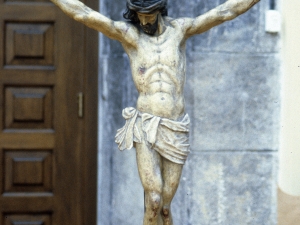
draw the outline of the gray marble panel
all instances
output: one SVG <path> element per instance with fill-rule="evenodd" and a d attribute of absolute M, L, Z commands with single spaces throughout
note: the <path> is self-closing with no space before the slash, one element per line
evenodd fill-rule
<path fill-rule="evenodd" d="M 130 225 L 138 225 L 142 224 L 143 219 L 144 207 L 144 193 L 139 177 L 136 164 L 135 149 L 130 150 L 124 150 L 122 153 L 118 150 L 114 150 L 113 155 L 113 174 L 112 181 L 113 179 L 112 190 L 112 196 L 111 194 L 112 201 L 111 210 L 112 208 L 111 220 L 111 224 Z"/>
<path fill-rule="evenodd" d="M 265 32 L 264 14 L 267 8 L 263 6 L 266 5 L 267 1 L 262 1 L 246 13 L 231 21 L 229 21 L 217 27 L 212 29 L 206 33 L 196 36 L 192 38 L 193 46 L 193 51 L 206 51 L 229 52 L 251 52 L 266 53 L 278 52 L 280 48 L 278 41 L 280 37 L 280 34 L 272 34 Z"/>
<path fill-rule="evenodd" d="M 242 225 L 255 225 L 259 224 L 270 225 L 276 225 L 276 178 L 277 152 L 194 152 L 191 155 L 184 169 L 181 185 L 175 197 L 172 209 L 175 213 L 175 225 L 215 225 L 219 224 Z"/>
<path fill-rule="evenodd" d="M 124 11 L 125 13 L 126 5 L 126 1 L 120 0 L 116 0 L 112 1 L 100 1 L 100 11 L 102 14 L 115 21 L 124 21 L 123 16 Z M 104 36 L 103 35 L 102 45 L 100 45 L 100 47 L 101 51 L 105 54 L 117 54 L 121 55 L 125 52 L 124 51 L 121 45 L 118 41 L 114 40 L 112 40 Z"/>
<path fill-rule="evenodd" d="M 124 120 L 122 116 L 122 109 L 127 106 L 128 102 L 130 101 L 129 94 L 130 94 L 129 90 L 132 85 L 132 82 L 128 82 L 131 76 L 126 55 L 113 54 L 107 55 L 102 54 L 100 59 L 99 68 L 101 75 L 99 85 L 100 104 L 99 111 L 99 160 L 98 177 L 99 181 L 98 192 L 99 197 L 98 220 L 102 222 L 99 224 L 110 224 L 113 218 L 116 219 L 116 215 L 120 215 L 127 212 L 116 207 L 121 206 L 125 204 L 115 201 L 115 199 L 127 201 L 125 197 L 124 190 L 135 190 L 126 187 L 126 174 L 121 175 L 122 171 L 130 173 L 134 170 L 134 166 L 130 162 L 131 157 L 124 159 L 123 157 L 124 163 L 119 162 L 124 155 L 118 149 L 114 141 L 114 137 L 117 130 L 124 124 Z M 137 174 L 130 175 L 139 182 Z M 125 166 L 129 168 L 119 168 L 118 165 Z M 128 182 L 132 181 L 127 173 Z M 134 207 L 131 207 L 133 213 Z M 114 223 L 118 225 L 123 223 Z M 142 216 L 139 212 L 137 215 Z"/>
<path fill-rule="evenodd" d="M 187 42 L 187 79 L 185 92 L 186 110 L 191 118 L 191 142 L 192 152 L 184 168 L 182 179 L 172 207 L 175 219 L 175 225 L 253 224 L 276 225 L 275 193 L 276 175 L 276 153 L 255 150 L 277 149 L 277 144 L 279 113 L 279 79 L 280 61 L 275 53 L 278 52 L 280 35 L 272 35 L 264 32 L 264 12 L 269 8 L 269 1 L 262 1 L 243 16 L 213 29 L 206 33 L 192 38 Z M 143 210 L 143 192 L 137 171 L 135 157 L 135 150 L 120 152 L 114 142 L 115 131 L 125 123 L 120 113 L 124 107 L 135 106 L 137 94 L 131 76 L 128 59 L 119 42 L 100 37 L 100 78 L 99 87 L 100 91 L 99 142 L 99 186 L 98 225 L 138 225 L 142 224 Z M 171 0 L 169 4 L 169 16 L 174 17 L 194 17 L 204 13 L 226 0 L 197 0 L 191 1 Z M 123 20 L 122 16 L 126 2 L 122 0 L 102 0 L 100 4 L 101 13 L 115 20 Z M 239 152 L 248 149 L 256 151 Z"/>
<path fill-rule="evenodd" d="M 249 225 L 255 225 L 259 224 L 270 225 L 276 225 L 276 178 L 277 152 L 192 152 L 184 168 L 180 185 L 174 199 L 172 206 L 172 210 L 174 218 L 174 225 L 214 225 L 225 224 L 238 225 L 242 224 Z M 139 225 L 142 223 L 143 209 L 143 190 L 139 181 L 135 166 L 135 150 L 122 153 L 120 156 L 115 155 L 114 177 L 114 181 L 112 195 L 112 224 L 133 225 Z"/>
<path fill-rule="evenodd" d="M 278 148 L 280 84 L 279 69 L 279 60 L 276 55 L 236 54 L 230 54 L 210 53 L 193 55 L 192 64 L 193 69 L 192 74 L 187 76 L 187 81 L 188 91 L 193 91 L 193 106 L 188 107 L 193 108 L 192 131 L 192 148 L 199 150 L 224 150 L 228 149 L 235 150 L 246 150 L 251 149 L 262 150 L 266 149 L 275 150 Z"/>
<path fill-rule="evenodd" d="M 280 34 L 272 34 L 265 32 L 265 11 L 271 8 L 269 1 L 261 1 L 246 13 L 231 21 L 226 22 L 218 27 L 213 28 L 207 32 L 196 36 L 190 39 L 192 50 L 197 52 L 201 51 L 210 52 L 212 51 L 217 52 L 239 52 L 237 53 L 246 52 L 266 52 L 270 53 L 275 52 L 279 52 L 280 48 L 279 42 Z M 204 1 L 200 0 L 183 2 L 179 0 L 173 0 L 175 1 L 169 2 L 170 16 L 175 18 L 180 17 L 195 17 L 205 13 L 217 6 L 225 2 L 224 0 Z"/>
<path fill-rule="evenodd" d="M 124 120 L 122 116 L 122 109 L 128 106 L 133 106 L 134 96 L 136 93 L 134 90 L 130 69 L 128 63 L 128 59 L 126 55 L 116 55 L 107 56 L 103 55 L 100 64 L 101 78 L 99 87 L 100 91 L 101 101 L 100 113 L 101 126 L 106 129 L 102 134 L 101 138 L 103 141 L 100 145 L 105 147 L 106 145 L 110 148 L 112 146 L 117 147 L 114 141 L 114 137 L 117 129 L 121 127 L 124 123 Z"/>

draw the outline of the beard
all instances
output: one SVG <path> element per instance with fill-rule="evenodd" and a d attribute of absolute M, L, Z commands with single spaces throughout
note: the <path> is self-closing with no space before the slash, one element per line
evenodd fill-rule
<path fill-rule="evenodd" d="M 158 19 L 155 20 L 157 21 L 153 24 L 149 24 L 149 23 L 145 25 L 140 25 L 143 31 L 148 34 L 150 35 L 154 35 L 156 32 L 158 28 Z"/>

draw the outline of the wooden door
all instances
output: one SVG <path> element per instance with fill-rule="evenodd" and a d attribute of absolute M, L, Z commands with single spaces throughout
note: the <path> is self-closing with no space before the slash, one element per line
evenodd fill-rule
<path fill-rule="evenodd" d="M 90 45 L 97 43 L 97 36 L 82 25 L 68 18 L 55 6 L 47 0 L 0 0 L 0 130 L 0 224 L 7 225 L 25 224 L 30 225 L 92 225 L 96 223 L 96 161 L 97 97 L 97 66 L 97 46 Z M 78 93 L 83 93 L 85 109 L 82 116 L 78 114 Z"/>

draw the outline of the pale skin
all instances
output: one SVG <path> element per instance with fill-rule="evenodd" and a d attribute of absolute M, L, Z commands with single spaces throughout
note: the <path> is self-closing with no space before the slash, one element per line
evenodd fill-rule
<path fill-rule="evenodd" d="M 51 0 L 57 5 L 68 15 L 74 19 L 102 33 L 108 37 L 119 41 L 128 55 L 129 56 L 133 80 L 137 89 L 139 94 L 136 107 L 139 111 L 166 118 L 173 120 L 180 120 L 183 116 L 185 112 L 185 107 L 183 91 L 186 73 L 186 61 L 185 44 L 187 39 L 193 35 L 200 34 L 224 22 L 232 19 L 245 12 L 260 0 L 230 0 L 206 13 L 195 18 L 179 18 L 175 19 L 168 17 L 162 17 L 158 10 L 149 14 L 137 13 L 141 25 L 149 24 L 154 24 L 158 18 L 158 29 L 154 35 L 148 35 L 140 29 L 129 22 L 123 21 L 114 21 L 89 8 L 79 1 L 75 0 Z M 160 156 L 156 151 L 152 150 L 147 142 L 143 139 L 141 143 L 136 143 L 137 162 L 140 178 L 145 191 L 145 205 L 146 209 L 144 217 L 144 225 L 173 225 L 171 210 L 170 205 L 178 186 L 183 166 L 172 162 Z M 139 119 L 136 125 L 141 126 Z"/>

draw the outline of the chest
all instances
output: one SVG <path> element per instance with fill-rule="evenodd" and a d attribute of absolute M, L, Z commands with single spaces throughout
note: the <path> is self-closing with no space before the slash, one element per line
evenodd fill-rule
<path fill-rule="evenodd" d="M 138 63 L 148 64 L 149 62 L 156 63 L 166 61 L 172 62 L 180 60 L 180 59 L 185 52 L 185 44 L 183 41 L 182 33 L 176 29 L 172 27 L 167 27 L 165 31 L 161 35 L 157 36 L 151 36 L 141 32 L 139 36 L 138 42 L 136 48 L 131 50 L 132 51 L 127 52 L 133 64 Z"/>
<path fill-rule="evenodd" d="M 137 50 L 137 54 L 138 54 L 140 58 L 142 55 L 149 56 L 153 56 L 155 55 L 164 57 L 169 56 L 167 57 L 176 56 L 178 52 L 179 51 L 180 51 L 182 47 L 182 39 L 178 32 L 174 29 L 169 28 L 162 34 L 158 36 L 150 36 L 146 34 L 142 34 L 140 38 Z"/>

